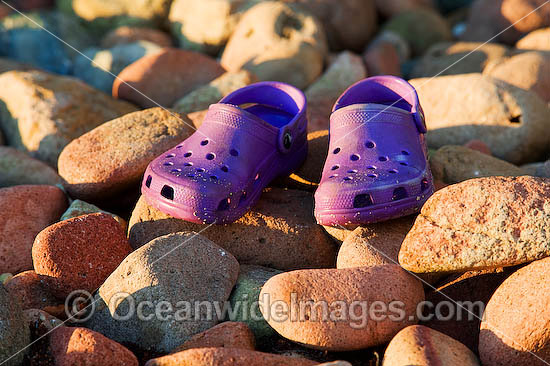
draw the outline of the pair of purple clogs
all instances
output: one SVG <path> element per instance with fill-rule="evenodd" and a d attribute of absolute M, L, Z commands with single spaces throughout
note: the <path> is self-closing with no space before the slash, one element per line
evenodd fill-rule
<path fill-rule="evenodd" d="M 149 204 L 175 217 L 193 222 L 223 224 L 235 221 L 255 204 L 264 188 L 276 177 L 290 174 L 302 164 L 307 154 L 307 131 L 306 98 L 301 91 L 290 85 L 278 82 L 260 82 L 237 90 L 210 107 L 202 125 L 192 136 L 150 163 L 144 176 L 142 191 Z M 426 126 L 416 91 L 407 81 L 392 76 L 375 76 L 358 82 L 347 89 L 335 103 L 330 118 L 330 143 L 321 181 L 315 195 L 315 216 L 319 224 L 328 225 L 366 224 L 407 215 L 418 211 L 434 190 L 431 174 L 427 161 L 427 151 L 425 139 Z"/>

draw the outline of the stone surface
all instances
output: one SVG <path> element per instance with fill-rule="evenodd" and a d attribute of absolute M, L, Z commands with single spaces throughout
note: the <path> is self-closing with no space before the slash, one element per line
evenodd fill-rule
<path fill-rule="evenodd" d="M 77 217 L 59 222 L 46 228 L 36 236 L 32 250 L 33 263 L 36 273 L 48 277 L 47 284 L 58 297 L 68 296 L 72 291 L 81 290 L 92 292 L 97 289 L 131 251 L 124 232 L 119 224 L 112 216 L 102 213 L 96 213 Z"/>
<path fill-rule="evenodd" d="M 52 353 L 56 366 L 73 366 L 96 365 L 129 366 L 138 366 L 138 361 L 135 355 L 130 351 L 120 344 L 109 339 L 101 334 L 85 328 L 79 327 L 59 327 L 53 331 L 49 337 Z"/>
<path fill-rule="evenodd" d="M 0 189 L 0 226 L 2 234 L 0 238 L 0 273 L 16 273 L 33 268 L 32 263 L 31 249 L 36 235 L 43 229 L 57 221 L 67 206 L 67 200 L 63 192 L 55 186 L 20 185 L 12 187 Z"/>
<path fill-rule="evenodd" d="M 22 309 L 42 309 L 48 312 L 48 308 L 55 307 L 63 303 L 63 300 L 59 300 L 54 296 L 47 286 L 48 278 L 37 274 L 34 270 L 27 270 L 16 275 L 5 284 L 5 288 L 10 292 L 11 296 L 17 297 L 21 303 Z"/>
<path fill-rule="evenodd" d="M 437 148 L 447 145 L 461 145 L 473 139 L 479 139 L 488 145 L 494 156 L 512 163 L 517 164 L 540 160 L 545 154 L 550 143 L 550 137 L 545 131 L 547 122 L 550 118 L 550 110 L 540 98 L 532 93 L 480 74 L 443 76 L 427 79 L 414 79 L 410 82 L 417 89 L 425 114 L 428 128 L 427 141 L 430 148 Z"/>
<path fill-rule="evenodd" d="M 211 226 L 201 234 L 231 253 L 243 264 L 255 264 L 285 270 L 301 268 L 325 268 L 333 266 L 336 256 L 336 248 L 323 231 L 322 227 L 316 224 L 311 213 L 313 209 L 313 198 L 311 194 L 303 191 L 278 189 L 274 188 L 263 192 L 259 201 L 251 210 L 233 224 Z M 180 231 L 202 231 L 204 225 L 187 222 L 170 216 L 159 211 L 148 205 L 142 196 L 136 205 L 129 223 L 129 239 L 132 246 L 136 248 L 159 236 Z"/>
<path fill-rule="evenodd" d="M 245 323 L 239 322 L 230 322 L 221 323 L 205 331 L 195 335 L 190 339 L 174 350 L 173 352 L 178 352 L 194 348 L 222 347 L 233 348 L 237 348 L 251 350 L 255 349 L 254 335 L 250 329 Z"/>
<path fill-rule="evenodd" d="M 63 322 L 57 318 L 46 312 L 42 310 L 36 309 L 28 309 L 24 311 L 24 315 L 28 323 L 31 330 L 31 334 L 35 335 L 39 337 L 49 332 L 58 327 L 63 326 Z"/>
<path fill-rule="evenodd" d="M 492 155 L 492 153 L 490 149 L 483 141 L 475 139 L 469 141 L 463 145 L 467 148 L 478 151 L 487 155 Z"/>
<path fill-rule="evenodd" d="M 430 165 L 434 179 L 439 180 L 447 184 L 454 184 L 465 180 L 482 177 L 497 176 L 519 176 L 525 174 L 524 170 L 508 162 L 468 148 L 463 146 L 449 145 L 442 147 L 430 156 Z"/>
<path fill-rule="evenodd" d="M 479 366 L 480 364 L 475 354 L 464 345 L 456 340 L 444 334 L 437 331 L 421 325 L 414 325 L 401 330 L 392 340 L 389 344 L 385 352 L 383 362 L 383 366 L 422 365 L 448 365 Z"/>
<path fill-rule="evenodd" d="M 9 58 L 1 57 L 0 58 L 0 73 L 2 73 L 8 71 L 17 70 L 21 70 L 25 71 L 28 70 L 33 69 L 33 67 L 27 64 L 15 61 Z"/>
<path fill-rule="evenodd" d="M 76 79 L 54 75 L 38 71 L 23 72 L 18 70 L 0 74 L 0 126 L 5 134 L 8 144 L 31 153 L 31 155 L 56 167 L 58 155 L 66 144 L 86 132 L 107 121 L 135 110 L 133 106 L 125 102 L 117 101 Z"/>
<path fill-rule="evenodd" d="M 518 49 L 527 50 L 531 50 L 550 51 L 550 27 L 532 31 L 519 40 L 518 41 L 515 46 Z"/>
<path fill-rule="evenodd" d="M 506 56 L 509 51 L 507 46 L 495 43 L 457 42 L 443 42 L 432 45 L 415 65 L 412 70 L 410 76 L 413 78 L 460 74 L 473 73 L 481 73 L 487 65 Z"/>
<path fill-rule="evenodd" d="M 410 54 L 410 48 L 408 44 L 401 36 L 396 33 L 388 31 L 384 31 L 379 34 L 369 45 L 363 53 L 363 58 L 369 74 L 370 76 L 379 75 L 390 75 L 401 76 L 401 64 L 405 62 Z M 404 48 L 405 53 L 401 52 Z"/>
<path fill-rule="evenodd" d="M 103 213 L 111 215 L 121 226 L 126 233 L 128 226 L 126 220 L 125 220 L 119 216 L 106 211 L 102 210 L 98 207 L 92 204 L 77 199 L 72 201 L 68 209 L 64 212 L 59 221 L 67 220 L 73 218 L 84 215 L 94 213 Z"/>
<path fill-rule="evenodd" d="M 177 233 L 157 238 L 131 253 L 109 277 L 99 289 L 94 298 L 97 303 L 96 310 L 86 326 L 105 335 L 113 340 L 152 352 L 169 352 L 196 334 L 212 327 L 218 322 L 218 315 L 215 309 L 217 303 L 219 307 L 227 300 L 238 276 L 239 265 L 236 259 L 229 253 L 209 240 L 195 233 Z M 151 305 L 143 308 L 141 317 L 136 314 L 125 320 L 111 314 L 127 315 L 132 304 L 136 304 L 149 300 Z M 159 317 L 155 316 L 156 309 L 164 309 Z M 196 306 L 205 302 L 210 305 Z"/>
<path fill-rule="evenodd" d="M 193 349 L 180 352 L 170 355 L 153 359 L 148 361 L 144 366 L 224 366 L 228 365 L 235 366 L 253 366 L 257 365 L 268 366 L 278 366 L 282 365 L 289 366 L 309 366 L 318 365 L 317 362 L 305 359 L 265 353 L 235 348 L 201 348 L 197 349 Z"/>
<path fill-rule="evenodd" d="M 344 51 L 337 56 L 325 72 L 313 84 L 309 86 L 305 93 L 308 103 L 308 131 L 326 130 L 329 125 L 329 117 L 331 113 L 333 105 L 341 94 L 351 85 L 367 76 L 367 72 L 360 56 L 354 54 L 348 51 Z"/>
<path fill-rule="evenodd" d="M 127 66 L 143 57 L 157 53 L 162 49 L 159 45 L 146 41 L 135 41 L 137 42 L 117 45 L 107 49 L 94 47 L 85 50 L 75 58 L 74 75 L 88 84 L 108 94 L 111 94 L 115 77 Z"/>
<path fill-rule="evenodd" d="M 550 161 L 545 161 L 547 162 L 541 162 L 533 163 L 521 166 L 521 167 L 525 172 L 526 175 L 530 175 L 540 177 L 550 178 Z"/>
<path fill-rule="evenodd" d="M 389 18 L 395 15 L 406 11 L 410 11 L 420 7 L 431 7 L 435 4 L 433 0 L 376 0 L 376 5 L 379 12 L 385 17 Z"/>
<path fill-rule="evenodd" d="M 462 272 L 470 270 L 511 266 L 536 260 L 550 255 L 548 244 L 548 200 L 550 196 L 550 181 L 543 178 L 524 177 L 490 177 L 473 179 L 444 188 L 428 199 L 414 225 L 404 241 L 399 254 L 399 262 L 406 269 L 417 273 L 438 272 Z"/>
<path fill-rule="evenodd" d="M 194 90 L 180 99 L 174 104 L 173 109 L 180 113 L 189 113 L 208 109 L 209 105 L 216 103 L 225 96 L 236 90 L 251 84 L 257 81 L 257 77 L 248 71 L 244 70 L 240 70 L 235 72 L 227 72 L 223 74 L 209 83 Z"/>
<path fill-rule="evenodd" d="M 480 330 L 479 352 L 481 361 L 484 366 L 509 365 L 542 365 L 546 363 L 541 360 L 550 360 L 550 337 L 548 330 L 550 323 L 550 285 L 547 279 L 550 272 L 550 258 L 547 258 L 534 262 L 512 274 L 496 291 L 490 300 L 486 308 Z"/>
<path fill-rule="evenodd" d="M 177 113 L 159 108 L 153 108 L 128 114 L 103 124 L 91 131 L 74 140 L 64 148 L 59 158 L 59 173 L 67 181 L 66 188 L 71 195 L 85 200 L 96 200 L 114 196 L 132 187 L 138 187 L 149 162 L 167 150 L 173 147 L 190 136 L 194 131 L 192 124 L 186 117 Z"/>
<path fill-rule="evenodd" d="M 154 28 L 122 26 L 108 32 L 102 40 L 100 44 L 102 48 L 111 48 L 118 45 L 127 44 L 142 41 L 147 41 L 155 44 L 161 47 L 168 47 L 172 46 L 172 40 L 169 34 Z"/>
<path fill-rule="evenodd" d="M 550 52 L 543 52 L 534 51 L 530 52 L 526 52 L 515 55 L 507 59 L 503 59 L 488 66 L 484 71 L 485 74 L 520 88 L 532 91 L 545 101 L 550 103 Z"/>
<path fill-rule="evenodd" d="M 2 173 L 0 176 L 0 187 L 5 187 L 19 185 L 32 184 L 41 185 L 43 184 L 48 185 L 63 184 L 63 179 L 57 173 L 57 172 L 48 165 L 41 161 L 33 158 L 27 154 L 10 147 L 6 147 L 0 146 L 0 170 Z"/>
<path fill-rule="evenodd" d="M 130 101 L 144 108 L 161 106 L 170 107 L 177 100 L 193 90 L 217 78 L 225 72 L 224 68 L 215 60 L 205 55 L 199 53 L 171 48 L 165 48 L 160 52 L 142 58 L 131 64 L 121 71 L 114 83 L 112 93 L 114 97 Z"/>
<path fill-rule="evenodd" d="M 272 277 L 283 272 L 278 270 L 261 266 L 249 265 L 241 265 L 238 279 L 229 299 L 231 305 L 235 312 L 235 317 L 228 314 L 228 318 L 233 321 L 242 322 L 246 323 L 252 331 L 258 346 L 263 346 L 270 343 L 274 339 L 277 334 L 265 320 L 260 311 L 258 304 L 255 304 L 259 297 L 262 286 Z"/>
<path fill-rule="evenodd" d="M 424 298 L 424 292 L 421 283 L 397 265 L 387 264 L 371 267 L 335 269 L 302 270 L 283 273 L 270 278 L 263 287 L 260 295 L 261 309 L 262 313 L 272 327 L 285 338 L 312 348 L 324 350 L 343 351 L 362 349 L 386 343 L 401 329 L 416 323 L 416 307 Z M 392 301 L 399 301 L 403 317 L 392 316 L 391 305 Z M 380 305 L 385 304 L 379 307 L 376 319 L 370 316 L 373 303 Z M 353 304 L 357 304 L 366 305 L 362 310 L 363 315 L 356 318 L 357 314 Z M 354 313 L 354 320 L 346 315 Z"/>
<path fill-rule="evenodd" d="M 327 53 L 327 45 L 322 25 L 316 18 L 292 5 L 268 1 L 259 3 L 244 13 L 230 38 L 221 58 L 221 64 L 229 71 L 236 71 L 243 68 L 253 72 L 261 81 L 270 80 L 286 82 L 302 89 L 311 84 L 322 72 L 325 57 Z"/>
<path fill-rule="evenodd" d="M 7 366 L 17 366 L 22 365 L 27 350 L 24 348 L 31 342 L 29 329 L 19 301 L 8 293 L 4 286 L 0 284 L 0 319 L 3 319 L 0 323 L 0 363 Z"/>

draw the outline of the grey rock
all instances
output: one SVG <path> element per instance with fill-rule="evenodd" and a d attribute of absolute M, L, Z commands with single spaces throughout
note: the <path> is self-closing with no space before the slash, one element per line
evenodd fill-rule
<path fill-rule="evenodd" d="M 4 286 L 0 284 L 0 364 L 7 366 L 13 366 L 22 365 L 24 357 L 26 353 L 24 349 L 30 342 L 30 333 L 28 325 L 22 309 L 18 301 L 15 297 L 11 296 Z"/>

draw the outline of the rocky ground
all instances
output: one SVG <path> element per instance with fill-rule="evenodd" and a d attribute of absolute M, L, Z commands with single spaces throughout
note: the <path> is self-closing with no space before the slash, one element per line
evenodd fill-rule
<path fill-rule="evenodd" d="M 550 365 L 550 183 L 550 2 L 542 0 L 110 0 L 13 0 L 0 2 L 0 365 L 78 366 L 82 365 L 171 366 L 287 365 L 384 366 Z M 150 206 L 138 192 L 147 163 L 192 134 L 201 123 L 208 106 L 234 90 L 260 80 L 280 80 L 303 89 L 308 99 L 309 150 L 307 159 L 295 174 L 273 181 L 256 206 L 234 224 L 209 227 L 178 220 Z M 313 197 L 328 150 L 328 116 L 337 97 L 351 84 L 367 76 L 390 74 L 404 77 L 416 87 L 426 116 L 431 167 L 437 190 L 418 215 L 360 227 L 321 227 L 313 218 Z"/>

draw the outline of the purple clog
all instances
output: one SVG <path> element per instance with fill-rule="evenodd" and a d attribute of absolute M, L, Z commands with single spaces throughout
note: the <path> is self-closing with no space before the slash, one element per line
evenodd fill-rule
<path fill-rule="evenodd" d="M 392 76 L 375 76 L 358 82 L 347 89 L 334 105 L 330 121 L 330 134 L 329 153 L 323 171 L 321 182 L 315 194 L 315 216 L 319 224 L 332 226 L 354 224 L 367 224 L 407 215 L 418 211 L 433 192 L 433 182 L 427 159 L 427 149 L 424 135 L 426 131 L 424 117 L 415 89 L 405 80 Z"/>
<path fill-rule="evenodd" d="M 276 177 L 289 174 L 302 164 L 307 154 L 307 126 L 305 97 L 301 91 L 290 85 L 278 82 L 260 82 L 237 90 L 210 107 L 200 128 L 191 136 L 179 145 L 163 154 L 150 163 L 145 173 L 141 191 L 149 204 L 175 217 L 198 223 L 214 223 L 221 224 L 233 222 L 243 215 L 258 199 L 263 189 Z"/>

